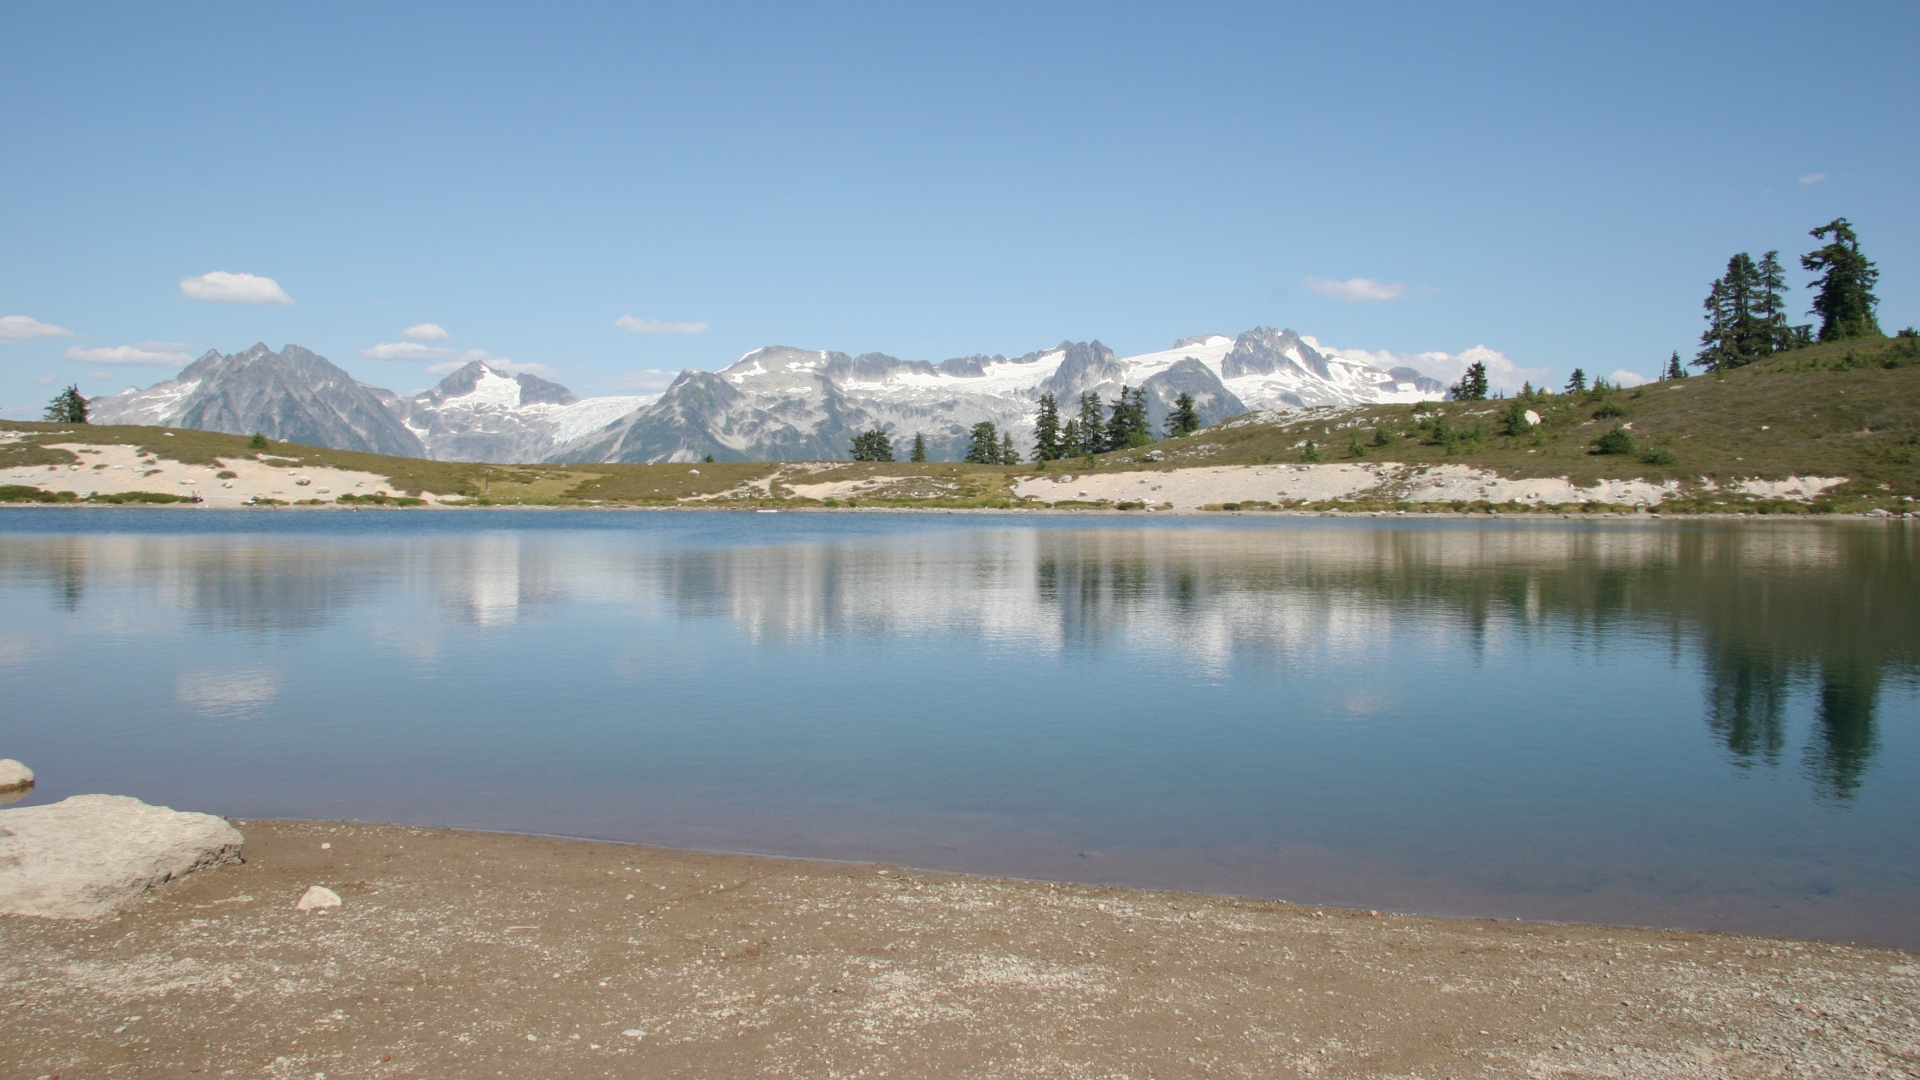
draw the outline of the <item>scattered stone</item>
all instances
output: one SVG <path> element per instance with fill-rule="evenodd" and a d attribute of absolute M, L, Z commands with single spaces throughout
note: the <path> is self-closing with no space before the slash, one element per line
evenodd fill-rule
<path fill-rule="evenodd" d="M 295 904 L 297 910 L 306 911 L 341 907 L 343 902 L 337 894 L 328 888 L 316 885 L 310 887 Z"/>
<path fill-rule="evenodd" d="M 20 761 L 13 759 L 0 759 L 0 792 L 22 790 L 32 787 L 35 781 L 34 773 Z"/>
<path fill-rule="evenodd" d="M 97 794 L 74 796 L 53 804 L 0 811 L 0 913 L 57 918 L 95 918 L 110 914 L 152 887 L 204 867 L 239 862 L 244 836 L 220 817 L 148 805 L 135 798 Z"/>

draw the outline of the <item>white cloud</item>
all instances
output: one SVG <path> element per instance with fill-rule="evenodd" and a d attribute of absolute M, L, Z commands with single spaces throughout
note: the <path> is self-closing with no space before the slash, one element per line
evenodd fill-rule
<path fill-rule="evenodd" d="M 377 344 L 359 351 L 362 356 L 370 359 L 412 361 L 441 360 L 461 355 L 459 350 L 443 347 L 434 347 L 412 342 L 394 342 Z"/>
<path fill-rule="evenodd" d="M 706 322 L 667 322 L 651 319 L 639 319 L 629 315 L 624 315 L 614 323 L 615 327 L 635 333 L 684 333 L 695 334 L 704 332 L 710 328 Z"/>
<path fill-rule="evenodd" d="M 1481 345 L 1455 353 L 1436 351 L 1397 354 L 1384 350 L 1374 351 L 1325 347 L 1309 336 L 1303 340 L 1323 353 L 1384 368 L 1410 367 L 1427 376 L 1449 384 L 1455 383 L 1471 364 L 1478 362 L 1486 365 L 1490 389 L 1517 391 L 1524 382 L 1531 381 L 1535 386 L 1548 385 L 1553 379 L 1553 369 L 1522 367 L 1501 353 Z"/>
<path fill-rule="evenodd" d="M 644 393 L 655 393 L 664 391 L 678 376 L 680 372 L 652 369 L 645 369 L 626 373 L 609 380 L 606 385 L 611 389 Z"/>
<path fill-rule="evenodd" d="M 1309 276 L 1305 281 L 1306 287 L 1314 293 L 1348 302 L 1367 301 L 1384 301 L 1400 299 L 1406 295 L 1407 287 L 1402 283 L 1384 283 L 1368 278 L 1353 278 L 1338 282 Z"/>
<path fill-rule="evenodd" d="M 1642 385 L 1654 381 L 1650 377 L 1624 369 L 1617 369 L 1608 377 L 1615 386 L 1626 387 L 1632 387 Z"/>
<path fill-rule="evenodd" d="M 1815 172 L 1799 178 L 1799 182 L 1803 185 L 1812 185 L 1820 182 L 1827 178 L 1825 173 L 1821 172 Z"/>
<path fill-rule="evenodd" d="M 407 328 L 401 331 L 401 336 L 411 341 L 425 342 L 447 340 L 451 335 L 443 327 L 433 323 L 421 323 Z"/>
<path fill-rule="evenodd" d="M 291 305 L 295 302 L 274 279 L 246 273 L 234 273 L 215 271 L 194 277 L 182 278 L 179 283 L 180 292 L 185 298 L 207 302 L 236 303 L 263 305 Z"/>
<path fill-rule="evenodd" d="M 154 342 L 150 341 L 137 344 L 108 347 L 81 348 L 77 346 L 69 346 L 63 355 L 67 361 L 81 363 L 132 366 L 179 367 L 191 362 L 193 358 L 183 343 Z"/>
<path fill-rule="evenodd" d="M 0 316 L 0 345 L 45 338 L 74 337 L 74 333 L 56 325 L 44 323 L 24 315 Z"/>
<path fill-rule="evenodd" d="M 553 368 L 538 362 L 520 363 L 507 358 L 493 355 L 482 349 L 474 349 L 459 354 L 455 357 L 425 368 L 428 374 L 446 375 L 474 361 L 481 361 L 495 370 L 508 374 L 528 373 L 546 379 L 557 379 L 560 373 Z"/>

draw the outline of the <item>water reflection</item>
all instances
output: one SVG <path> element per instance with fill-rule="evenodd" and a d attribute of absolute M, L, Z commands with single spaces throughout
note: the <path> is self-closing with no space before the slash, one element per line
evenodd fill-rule
<path fill-rule="evenodd" d="M 51 608 L 73 615 L 97 604 L 107 620 L 136 617 L 115 595 L 141 592 L 182 614 L 191 630 L 299 637 L 319 632 L 358 607 L 390 608 L 394 596 L 431 595 L 443 620 L 484 630 L 507 630 L 534 612 L 567 604 L 618 605 L 636 614 L 724 623 L 747 642 L 804 644 L 859 637 L 966 639 L 1058 656 L 1128 647 L 1175 658 L 1209 677 L 1361 660 L 1395 634 L 1424 637 L 1479 658 L 1551 639 L 1603 660 L 1615 649 L 1654 638 L 1699 659 L 1706 726 L 1738 769 L 1777 769 L 1786 755 L 1793 701 L 1805 701 L 1812 715 L 1800 770 L 1824 797 L 1847 801 L 1859 793 L 1881 747 L 1876 714 L 1886 680 L 1913 680 L 1920 643 L 1914 540 L 1907 529 L 1872 526 L 1440 527 L 1302 523 L 1299 527 L 1243 529 L 971 528 L 925 531 L 906 542 L 889 535 L 683 543 L 667 532 L 474 531 L 425 535 L 160 536 L 156 535 L 0 536 L 0 588 L 38 590 Z M 258 713 L 278 694 L 278 675 L 205 669 L 178 675 L 178 700 L 205 715 Z M 368 634 L 431 667 L 443 656 L 433 620 L 382 617 Z M 1328 709 L 1354 717 L 1381 712 L 1384 689 Z"/>

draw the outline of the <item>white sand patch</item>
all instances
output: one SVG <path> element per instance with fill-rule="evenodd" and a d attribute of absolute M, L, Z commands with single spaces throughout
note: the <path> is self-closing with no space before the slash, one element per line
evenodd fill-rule
<path fill-rule="evenodd" d="M 1207 505 L 1232 502 L 1348 499 L 1377 488 L 1396 478 L 1400 467 L 1389 464 L 1328 464 L 1304 465 L 1217 466 L 1142 472 L 1044 474 L 1016 482 L 1015 494 L 1051 503 L 1071 501 L 1143 502 L 1155 508 L 1169 503 L 1176 510 L 1195 510 Z"/>
<path fill-rule="evenodd" d="M 297 460 L 269 455 L 266 461 L 240 457 L 224 459 L 218 465 L 190 465 L 171 460 L 145 457 L 136 447 L 124 445 L 54 444 L 50 448 L 73 452 L 81 461 L 70 465 L 17 466 L 0 472 L 0 484 L 35 486 L 47 491 L 71 491 L 82 497 L 142 491 L 201 496 L 204 506 L 240 507 L 256 497 L 292 502 L 309 498 L 332 502 L 342 494 L 369 495 L 381 492 L 397 494 L 387 477 L 372 473 L 301 465 Z M 431 505 L 445 497 L 429 494 L 423 496 Z M 237 475 L 226 480 L 216 475 L 223 470 Z"/>
<path fill-rule="evenodd" d="M 1143 502 L 1152 508 L 1170 504 L 1173 510 L 1192 510 L 1225 503 L 1353 500 L 1366 499 L 1420 503 L 1479 502 L 1532 505 L 1599 503 L 1653 506 L 1682 491 L 1681 481 L 1603 480 L 1585 487 L 1563 477 L 1512 479 L 1469 465 L 1416 466 L 1393 463 L 1344 463 L 1334 464 L 1218 466 L 1133 472 L 1041 474 L 1017 480 L 1014 493 L 1046 502 Z M 1804 477 L 1778 481 L 1745 480 L 1728 484 L 1728 490 L 1771 498 L 1810 500 L 1828 488 L 1846 482 L 1845 478 Z"/>
<path fill-rule="evenodd" d="M 1757 479 L 1747 479 L 1728 482 L 1726 489 L 1768 499 L 1811 500 L 1829 488 L 1846 483 L 1849 478 L 1813 477 L 1790 477 L 1784 480 L 1772 481 Z"/>

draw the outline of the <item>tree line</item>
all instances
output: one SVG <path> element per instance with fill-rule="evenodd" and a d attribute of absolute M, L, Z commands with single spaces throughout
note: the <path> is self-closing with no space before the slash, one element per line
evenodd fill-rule
<path fill-rule="evenodd" d="M 1043 393 L 1037 403 L 1034 444 L 1028 461 L 1045 462 L 1136 447 L 1156 441 L 1149 422 L 1144 388 L 1122 387 L 1119 396 L 1108 402 L 1092 391 L 1079 396 L 1076 413 L 1064 417 L 1055 394 Z M 970 428 L 965 462 L 983 464 L 1016 465 L 1023 460 L 1010 431 L 1003 431 L 991 421 L 983 421 Z M 894 444 L 886 431 L 877 428 L 854 436 L 852 447 L 853 461 L 897 461 Z M 1166 437 L 1179 437 L 1197 430 L 1201 425 L 1196 403 L 1190 394 L 1180 393 L 1161 426 Z M 924 435 L 916 432 L 909 461 L 927 461 Z"/>
<path fill-rule="evenodd" d="M 1837 218 L 1808 234 L 1826 244 L 1800 257 L 1801 268 L 1820 275 L 1807 287 L 1816 291 L 1809 312 L 1821 320 L 1817 334 L 1811 324 L 1791 325 L 1787 313 L 1787 283 L 1777 250 L 1766 252 L 1757 262 L 1745 251 L 1730 257 L 1725 274 L 1713 282 L 1704 304 L 1707 326 L 1692 364 L 1716 372 L 1750 364 L 1774 354 L 1826 342 L 1882 336 L 1876 315 L 1878 267 L 1862 253 L 1858 237 L 1847 218 Z M 1666 377 L 1672 378 L 1679 369 L 1677 351 L 1669 365 Z"/>

